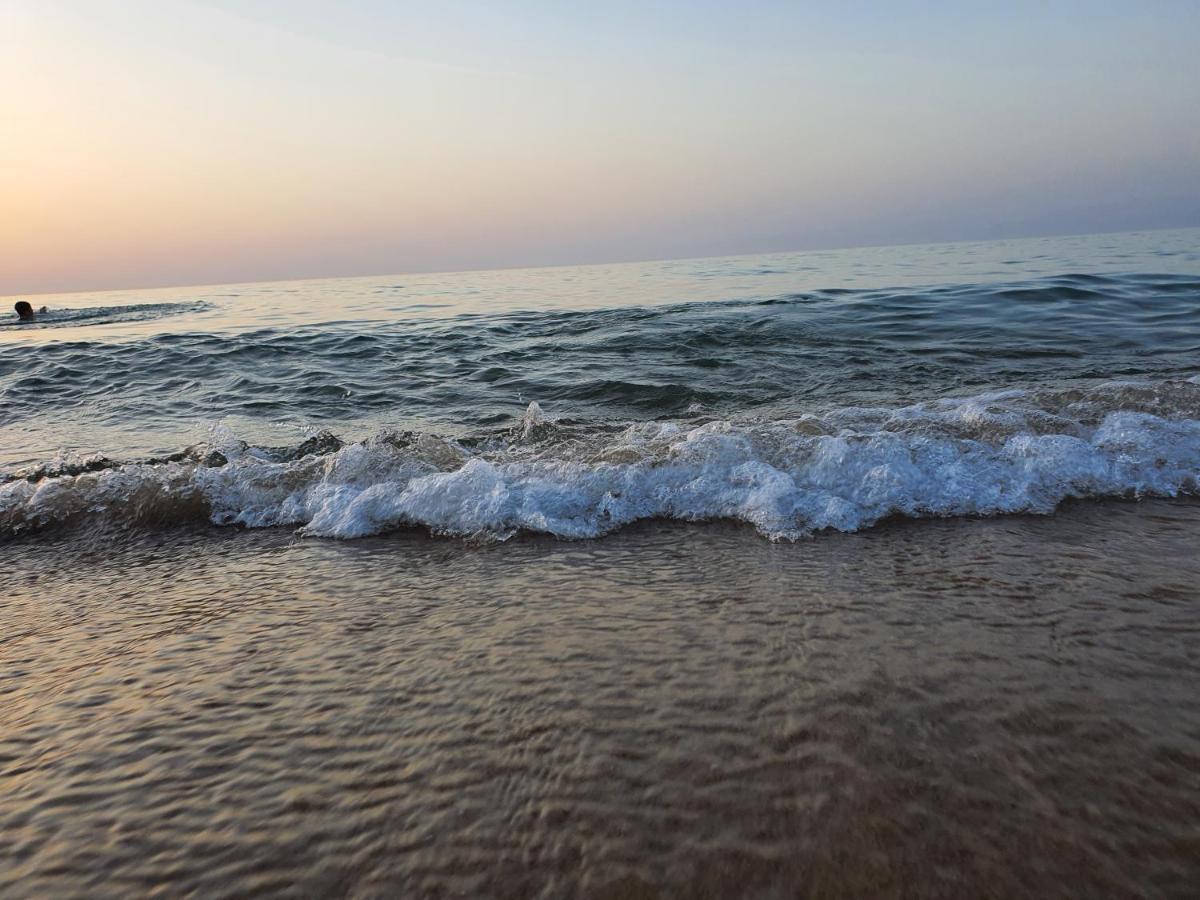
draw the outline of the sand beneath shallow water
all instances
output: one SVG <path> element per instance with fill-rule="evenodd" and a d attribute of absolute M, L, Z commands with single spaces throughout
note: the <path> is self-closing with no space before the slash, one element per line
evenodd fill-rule
<path fill-rule="evenodd" d="M 892 523 L 868 531 L 773 545 L 744 526 L 645 523 L 599 541 L 569 543 L 531 537 L 483 547 L 407 533 L 351 542 L 302 540 L 283 530 L 57 531 L 0 544 L 0 895 L 108 896 L 147 893 L 439 896 L 1189 896 L 1200 873 L 1200 502 L 1073 503 L 1052 516 Z"/>

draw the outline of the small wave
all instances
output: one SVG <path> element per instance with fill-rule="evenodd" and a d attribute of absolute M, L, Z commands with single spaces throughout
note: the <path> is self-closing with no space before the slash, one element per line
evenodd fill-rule
<path fill-rule="evenodd" d="M 135 422 L 247 416 L 299 423 L 391 420 L 395 409 L 444 429 L 518 414 L 529 397 L 571 407 L 573 415 L 616 420 L 679 417 L 695 404 L 734 417 L 754 408 L 782 416 L 818 401 L 846 404 L 979 391 L 1002 385 L 1025 386 L 1126 375 L 1165 379 L 1192 372 L 1200 355 L 1200 336 L 1192 325 L 1200 311 L 1200 283 L 1193 277 L 1144 274 L 1117 277 L 1069 275 L 1026 281 L 896 290 L 834 290 L 640 307 L 506 311 L 422 320 L 416 313 L 381 313 L 386 321 L 352 321 L 216 331 L 190 327 L 115 340 L 84 340 L 80 331 L 69 341 L 0 341 L 0 420 L 35 422 L 49 411 L 79 410 L 82 421 L 122 429 Z"/>
<path fill-rule="evenodd" d="M 855 531 L 895 515 L 915 518 L 1052 512 L 1066 498 L 1172 497 L 1200 491 L 1200 377 L 1186 381 L 1111 383 L 1087 390 L 1000 392 L 889 409 L 844 407 L 776 422 L 644 422 L 618 427 L 553 421 L 535 403 L 511 432 L 471 444 L 425 433 L 380 433 L 363 442 L 344 444 L 331 434 L 319 435 L 297 448 L 255 448 L 218 429 L 209 442 L 167 459 L 118 464 L 100 457 L 59 459 L 38 468 L 9 471 L 0 487 L 0 533 L 11 534 L 92 515 L 147 522 L 204 516 L 215 524 L 251 527 L 291 526 L 310 536 L 354 538 L 417 525 L 440 534 L 504 539 L 523 530 L 573 539 L 598 537 L 640 519 L 663 518 L 693 521 L 727 519 L 746 521 L 771 539 L 795 539 L 824 529 Z"/>
<path fill-rule="evenodd" d="M 212 305 L 202 301 L 191 302 L 142 304 L 102 307 L 51 309 L 37 315 L 34 320 L 26 322 L 15 319 L 0 321 L 0 328 L 18 328 L 25 329 L 74 327 L 94 325 L 148 321 L 164 317 L 208 310 Z"/>

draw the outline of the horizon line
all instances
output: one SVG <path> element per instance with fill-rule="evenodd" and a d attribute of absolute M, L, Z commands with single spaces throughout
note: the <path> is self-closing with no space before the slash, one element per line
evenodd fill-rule
<path fill-rule="evenodd" d="M 245 285 L 331 280 L 462 274 L 605 266 L 646 265 L 656 263 L 745 258 L 745 257 L 911 247 L 1079 237 L 1115 234 L 1133 234 L 1156 231 L 1180 231 L 1200 228 L 1199 223 L 1190 225 L 1170 225 L 1081 232 L 1053 232 L 994 238 L 965 238 L 894 243 L 872 243 L 832 246 L 816 246 L 797 249 L 756 251 L 688 256 L 606 260 L 598 261 L 442 269 L 418 269 L 350 274 L 316 274 L 232 281 L 167 283 L 154 285 L 70 289 L 63 291 L 33 291 L 0 295 L 0 300 L 8 301 L 15 298 L 144 291 L 158 291 Z"/>

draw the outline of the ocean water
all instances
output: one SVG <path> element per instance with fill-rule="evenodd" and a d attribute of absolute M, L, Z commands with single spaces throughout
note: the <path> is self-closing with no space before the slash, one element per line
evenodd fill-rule
<path fill-rule="evenodd" d="M 1200 871 L 1200 230 L 566 268 L 237 285 L 28 298 L 51 309 L 42 321 L 0 328 L 0 896 L 698 897 L 1194 897 Z"/>
<path fill-rule="evenodd" d="M 413 526 L 451 535 L 504 538 L 523 531 L 589 539 L 643 519 L 743 520 L 770 538 L 793 538 L 828 529 L 852 531 L 893 515 L 920 517 L 1050 511 L 1068 497 L 1172 496 L 1196 491 L 1200 449 L 1200 231 L 1180 231 L 565 268 L 242 285 L 41 298 L 52 309 L 39 323 L 7 325 L 0 335 L 0 531 L 11 534 L 83 517 L 204 518 L 220 524 L 290 527 L 314 536 L 353 538 Z"/>

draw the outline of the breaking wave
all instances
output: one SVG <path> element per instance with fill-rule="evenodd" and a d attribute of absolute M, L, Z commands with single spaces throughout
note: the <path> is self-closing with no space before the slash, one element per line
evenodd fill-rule
<path fill-rule="evenodd" d="M 532 403 L 521 422 L 507 433 L 470 441 L 417 432 L 383 432 L 351 444 L 325 432 L 294 448 L 251 447 L 217 427 L 208 442 L 167 458 L 121 463 L 98 456 L 81 458 L 66 454 L 39 466 L 7 470 L 0 485 L 0 533 L 9 535 L 88 517 L 113 517 L 140 522 L 203 518 L 220 525 L 297 527 L 305 535 L 349 539 L 416 525 L 440 534 L 502 539 L 526 530 L 571 539 L 599 537 L 634 521 L 653 518 L 744 521 L 771 539 L 794 539 L 825 529 L 854 531 L 895 515 L 915 518 L 1052 512 L 1065 499 L 1196 495 L 1200 487 L 1200 382 L 1200 378 L 1149 383 L 1112 382 L 1084 390 L 1007 391 L 892 408 L 834 408 L 789 419 L 768 421 L 684 420 L 613 425 L 555 422 Z"/>

